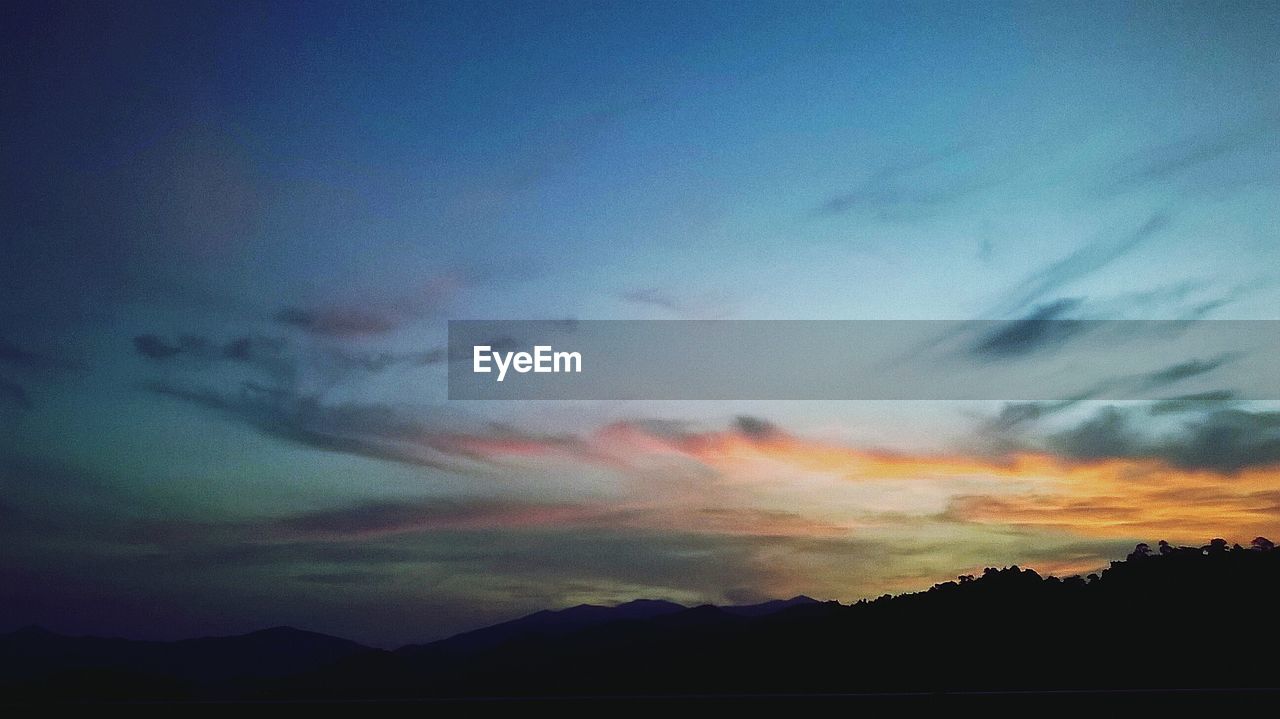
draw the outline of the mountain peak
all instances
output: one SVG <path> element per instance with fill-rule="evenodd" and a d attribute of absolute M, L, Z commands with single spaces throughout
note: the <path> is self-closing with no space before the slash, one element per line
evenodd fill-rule
<path fill-rule="evenodd" d="M 686 606 L 668 600 L 658 599 L 648 599 L 643 598 L 632 600 L 619 604 L 614 607 L 619 609 L 627 607 L 634 608 L 659 608 L 684 609 Z"/>

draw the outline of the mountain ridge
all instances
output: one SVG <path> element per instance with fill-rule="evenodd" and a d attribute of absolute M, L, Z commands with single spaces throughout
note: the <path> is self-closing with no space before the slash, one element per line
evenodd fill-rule
<path fill-rule="evenodd" d="M 1205 547 L 1140 546 L 1099 574 L 1061 579 L 1014 566 L 936 584 L 927 590 L 847 604 L 798 597 L 735 607 L 687 606 L 656 600 L 546 610 L 428 644 L 386 651 L 303 630 L 279 626 L 239 636 L 164 642 L 65 637 L 31 626 L 0 636 L 0 696 L 49 699 L 94 698 L 383 700 L 461 697 L 737 695 L 815 693 L 1149 689 L 1280 688 L 1271 650 L 1280 640 L 1272 599 L 1280 590 L 1280 552 L 1260 537 L 1250 549 L 1215 540 Z"/>

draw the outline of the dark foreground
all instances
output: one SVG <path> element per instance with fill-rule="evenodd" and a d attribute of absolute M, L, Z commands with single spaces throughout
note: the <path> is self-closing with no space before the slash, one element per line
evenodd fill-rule
<path fill-rule="evenodd" d="M 32 628 L 0 637 L 0 697 L 8 701 L 245 702 L 319 702 L 428 703 L 455 706 L 525 702 L 588 707 L 621 699 L 641 704 L 696 703 L 850 702 L 859 704 L 1018 703 L 1052 698 L 1057 703 L 1175 702 L 1183 706 L 1232 700 L 1273 702 L 1280 695 L 1275 598 L 1280 587 L 1280 554 L 1263 540 L 1246 549 L 1217 542 L 1202 548 L 1171 548 L 1136 552 L 1096 577 L 1059 580 L 1014 567 L 937 585 L 927 591 L 847 606 L 802 598 L 752 607 L 685 607 L 663 602 L 638 602 L 615 608 L 586 607 L 549 612 L 431 644 L 381 651 L 337 638 L 289 629 L 171 643 L 67 637 Z"/>

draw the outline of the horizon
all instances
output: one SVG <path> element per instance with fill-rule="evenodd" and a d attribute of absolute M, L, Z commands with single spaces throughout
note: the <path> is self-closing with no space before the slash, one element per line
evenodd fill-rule
<path fill-rule="evenodd" d="M 1013 565 L 998 567 L 986 566 L 980 571 L 934 582 L 927 588 L 910 589 L 894 594 L 885 593 L 879 596 L 867 596 L 847 601 L 817 598 L 803 593 L 788 597 L 778 597 L 745 604 L 684 604 L 660 597 L 639 597 L 608 604 L 581 603 L 568 606 L 546 607 L 530 613 L 499 620 L 493 623 L 463 629 L 453 634 L 416 640 L 403 640 L 389 644 L 360 643 L 365 647 L 390 651 L 433 644 L 548 613 L 556 614 L 582 608 L 599 609 L 615 609 L 638 604 L 662 604 L 678 608 L 682 611 L 704 607 L 720 609 L 735 609 L 752 608 L 775 604 L 794 606 L 797 601 L 816 604 L 835 604 L 842 607 L 849 607 L 890 597 L 895 598 L 924 593 L 940 586 L 984 576 L 989 572 L 1017 570 L 1034 573 L 1044 579 L 1078 579 L 1089 581 L 1104 574 L 1112 565 L 1131 559 L 1132 555 L 1123 560 L 1111 559 L 1106 567 L 1101 567 L 1085 576 L 1081 573 L 1059 577 L 1054 574 L 1042 574 L 1033 567 Z M 346 637 L 291 625 L 279 625 L 257 628 L 242 633 L 161 638 L 114 635 L 70 635 L 54 631 L 38 624 L 28 624 L 6 631 L 0 631 L 0 636 L 33 631 L 80 639 L 120 639 L 128 641 L 154 641 L 168 643 L 199 639 L 235 638 L 283 630 L 313 634 L 349 641 L 355 641 Z M 1245 548 L 1267 538 L 1257 537 L 1250 540 L 1250 545 L 1220 537 L 1214 537 L 1204 546 L 1170 545 L 1175 550 L 1204 550 L 1214 542 L 1221 540 L 1226 547 Z M 1138 543 L 1137 547 L 1151 547 L 1150 543 Z"/>
<path fill-rule="evenodd" d="M 1246 367 L 1275 367 L 1255 346 L 1193 347 L 1096 379 L 1099 388 L 1137 383 L 1151 400 L 1107 400 L 1103 389 L 1053 400 L 450 400 L 449 320 L 987 320 L 1028 322 L 1280 320 L 1280 13 L 1273 3 L 1092 3 L 664 2 L 108 3 L 16 1 L 0 9 L 0 205 L 5 251 L 0 283 L 0 630 L 35 624 L 66 634 L 177 637 L 239 634 L 264 626 L 297 626 L 379 647 L 405 637 L 438 638 L 546 608 L 663 597 L 681 604 L 747 604 L 800 593 L 846 601 L 917 589 L 991 565 L 1032 567 L 1046 575 L 1094 572 L 1153 536 L 1177 544 L 1280 535 L 1280 398 L 1254 399 L 1239 382 Z M 1058 351 L 1083 339 L 1070 332 L 1011 350 L 993 337 L 964 356 L 985 368 L 1060 368 Z"/>

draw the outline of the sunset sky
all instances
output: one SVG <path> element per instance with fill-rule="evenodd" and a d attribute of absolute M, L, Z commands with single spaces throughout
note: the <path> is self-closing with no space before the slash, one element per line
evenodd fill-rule
<path fill-rule="evenodd" d="M 923 587 L 991 565 L 1017 564 L 1059 574 L 1096 571 L 1140 541 L 1186 543 L 1280 535 L 1280 403 L 1236 400 L 1229 389 L 1165 402 L 723 401 L 461 402 L 446 399 L 447 319 L 1280 319 L 1280 12 L 1270 3 L 590 3 L 5 3 L 0 9 L 0 237 L 0 632 L 34 623 L 65 632 L 172 638 L 291 625 L 386 646 L 423 641 L 540 609 L 643 598 L 734 604 L 802 594 L 845 601 Z"/>

